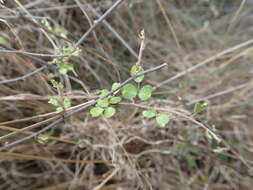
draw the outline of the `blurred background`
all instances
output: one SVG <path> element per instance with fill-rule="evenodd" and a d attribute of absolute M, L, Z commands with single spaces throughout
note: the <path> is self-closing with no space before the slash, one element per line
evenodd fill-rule
<path fill-rule="evenodd" d="M 111 89 L 112 82 L 122 82 L 130 76 L 129 70 L 137 61 L 141 41 L 138 35 L 144 28 L 146 44 L 141 62 L 142 67 L 148 69 L 167 62 L 167 67 L 146 76 L 144 82 L 155 87 L 152 98 L 144 105 L 159 108 L 170 115 L 171 120 L 165 128 L 158 127 L 152 119 L 144 119 L 142 115 L 143 107 L 140 101 L 132 102 L 125 100 L 117 106 L 118 111 L 114 117 L 108 120 L 102 117 L 92 118 L 88 111 L 72 116 L 45 133 L 6 149 L 0 149 L 0 189 L 38 189 L 42 190 L 79 189 L 109 190 L 148 189 L 165 190 L 169 189 L 208 190 L 227 190 L 252 189 L 253 163 L 253 116 L 252 66 L 253 45 L 253 2 L 249 0 L 125 0 L 78 45 L 81 51 L 79 56 L 70 58 L 74 71 L 58 78 L 62 85 L 61 95 L 70 99 L 73 107 L 95 98 L 99 89 Z M 56 54 L 56 48 L 75 44 L 82 36 L 116 1 L 112 0 L 16 0 L 10 1 L 4 0 L 0 9 L 0 137 L 1 147 L 35 133 L 55 120 L 55 107 L 48 103 L 49 99 L 58 96 L 59 92 L 52 87 L 48 75 L 55 70 L 52 64 L 34 75 L 21 80 L 7 81 L 33 72 L 54 59 L 41 54 Z M 232 149 L 220 146 L 199 127 L 198 122 L 217 132 Z M 194 122 L 190 119 L 195 103 L 209 103 L 207 107 Z M 36 128 L 1 139 L 9 133 L 38 123 L 41 125 Z M 39 54 L 22 54 L 13 50 L 37 53 Z"/>

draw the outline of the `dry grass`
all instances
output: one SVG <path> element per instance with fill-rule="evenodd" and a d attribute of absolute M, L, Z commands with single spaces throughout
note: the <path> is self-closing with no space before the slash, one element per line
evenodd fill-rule
<path fill-rule="evenodd" d="M 253 4 L 249 1 L 179 1 L 149 0 L 125 1 L 110 14 L 105 23 L 100 23 L 97 27 L 81 44 L 82 56 L 70 59 L 74 63 L 76 75 L 72 73 L 62 79 L 65 88 L 63 96 L 69 97 L 75 106 L 95 98 L 93 93 L 99 89 L 109 88 L 114 81 L 122 82 L 129 77 L 128 70 L 136 60 L 140 43 L 138 35 L 141 29 L 145 28 L 147 44 L 143 54 L 142 65 L 146 68 L 154 67 L 164 62 L 168 62 L 168 67 L 147 76 L 145 82 L 157 86 L 153 98 L 145 104 L 138 102 L 130 103 L 125 101 L 119 105 L 119 113 L 111 119 L 92 119 L 87 111 L 72 116 L 54 127 L 50 132 L 49 143 L 40 143 L 34 138 L 0 151 L 0 189 L 27 189 L 45 190 L 82 189 L 106 190 L 149 189 L 165 190 L 170 189 L 201 189 L 226 190 L 251 189 L 253 172 L 253 133 L 251 126 L 253 122 L 252 97 L 252 70 L 252 33 Z M 8 46 L 16 49 L 43 54 L 55 54 L 54 47 L 48 39 L 52 40 L 57 47 L 76 43 L 98 17 L 112 6 L 115 1 L 67 0 L 41 1 L 23 0 L 5 1 L 5 8 L 0 9 L 0 35 L 6 39 Z M 39 131 L 58 118 L 54 112 L 54 107 L 47 103 L 49 99 L 58 95 L 49 82 L 47 76 L 54 68 L 48 67 L 42 71 L 26 79 L 0 85 L 0 138 L 10 132 L 32 125 L 41 125 L 9 137 L 1 141 L 1 149 L 10 143 Z M 35 60 L 17 53 L 0 53 L 0 81 L 20 77 L 37 69 L 42 66 Z M 145 106 L 155 107 L 170 114 L 172 119 L 166 128 L 160 128 L 151 120 L 144 120 L 140 113 Z M 214 151 L 217 145 L 209 140 L 198 124 L 213 128 L 226 142 L 231 148 L 220 153 Z M 208 108 L 197 121 L 190 116 L 194 103 L 204 101 L 209 103 Z M 43 17 L 48 19 L 52 27 L 52 31 L 37 23 Z M 53 31 L 58 26 L 68 31 L 68 35 L 63 37 Z M 36 56 L 47 63 L 52 58 Z M 23 11 L 27 11 L 34 17 L 32 18 Z M 18 1 L 24 8 L 19 8 Z M 112 29 L 107 29 L 109 23 Z M 82 10 L 79 3 L 84 5 Z M 115 30 L 119 36 L 115 37 Z"/>

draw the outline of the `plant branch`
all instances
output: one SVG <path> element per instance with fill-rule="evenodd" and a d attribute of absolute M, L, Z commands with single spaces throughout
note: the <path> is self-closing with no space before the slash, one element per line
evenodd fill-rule
<path fill-rule="evenodd" d="M 50 129 L 56 125 L 61 122 L 66 118 L 68 118 L 74 115 L 86 110 L 90 107 L 96 105 L 96 104 L 98 101 L 107 97 L 114 94 L 114 93 L 122 88 L 127 84 L 134 80 L 134 79 L 139 77 L 159 70 L 168 65 L 165 63 L 153 68 L 151 68 L 129 78 L 118 86 L 118 87 L 111 91 L 107 94 L 95 100 L 91 100 L 88 104 L 85 104 L 79 108 L 71 112 L 64 115 L 60 118 L 56 120 L 52 123 L 41 130 L 21 139 L 14 142 L 6 145 L 1 148 L 0 151 L 15 145 L 23 142 L 40 134 Z M 1 140 L 7 137 L 5 136 L 4 136 L 0 138 L 0 140 Z M 9 137 L 12 134 L 8 134 Z M 17 130 L 15 134 L 18 132 Z M 30 127 L 29 129 L 31 129 Z M 24 131 L 23 129 L 22 131 Z"/>
<path fill-rule="evenodd" d="M 43 71 L 46 67 L 47 69 L 47 66 L 43 66 L 35 70 L 34 71 L 24 75 L 23 76 L 11 79 L 4 80 L 0 81 L 0 85 L 4 85 L 3 84 L 15 82 L 20 80 L 24 80 L 36 74 L 37 73 Z"/>
<path fill-rule="evenodd" d="M 97 26 L 108 16 L 110 15 L 108 14 L 111 14 L 113 10 L 117 8 L 124 0 L 119 0 L 117 1 L 102 15 L 99 19 L 95 21 L 93 25 L 89 28 L 87 32 L 84 34 L 83 35 L 75 45 L 75 46 L 79 46 L 83 41 Z"/>

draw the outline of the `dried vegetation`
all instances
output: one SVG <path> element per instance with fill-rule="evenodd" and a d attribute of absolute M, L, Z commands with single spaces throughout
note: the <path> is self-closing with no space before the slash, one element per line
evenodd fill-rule
<path fill-rule="evenodd" d="M 43 54 L 55 54 L 55 48 L 48 38 L 58 47 L 76 43 L 97 19 L 111 7 L 115 1 L 107 0 L 35 0 L 6 1 L 0 11 L 0 36 L 6 41 L 0 52 L 0 132 L 1 136 L 0 168 L 0 189 L 5 190 L 23 189 L 27 190 L 32 189 L 44 190 L 83 189 L 106 190 L 149 189 L 166 190 L 170 189 L 215 190 L 226 190 L 251 189 L 253 172 L 253 136 L 252 125 L 253 121 L 252 96 L 253 50 L 253 5 L 251 1 L 199 0 L 194 1 L 180 0 L 171 1 L 159 0 L 126 0 L 118 7 L 86 37 L 79 46 L 82 51 L 81 56 L 71 58 L 75 71 L 61 78 L 64 89 L 61 96 L 70 98 L 73 107 L 93 99 L 99 89 L 109 88 L 113 82 L 121 82 L 129 77 L 129 68 L 136 62 L 140 43 L 138 34 L 144 27 L 147 41 L 141 64 L 146 68 L 152 68 L 164 62 L 168 63 L 168 67 L 147 76 L 145 82 L 157 87 L 151 100 L 146 103 L 123 101 L 119 107 L 119 112 L 111 119 L 100 118 L 96 119 L 91 118 L 88 111 L 81 112 L 66 119 L 49 130 L 35 137 L 6 148 L 7 145 L 37 132 L 57 119 L 53 106 L 47 102 L 52 97 L 57 97 L 58 93 L 52 86 L 47 76 L 54 68 L 47 66 L 35 75 L 19 80 L 8 82 L 7 80 L 27 75 L 53 59 L 40 55 L 24 55 L 17 52 L 2 52 L 6 46 L 22 51 Z M 170 114 L 171 120 L 166 128 L 160 128 L 151 120 L 142 119 L 143 106 L 155 107 Z M 214 130 L 226 141 L 230 149 L 225 148 L 210 140 L 199 124 Z M 196 121 L 190 116 L 195 103 L 202 101 L 208 102 L 209 106 Z M 1 138 L 9 133 L 33 125 L 39 125 L 31 129 L 23 131 L 4 139 Z M 40 21 L 46 18 L 52 28 L 45 27 Z M 43 144 L 43 136 L 49 142 Z"/>

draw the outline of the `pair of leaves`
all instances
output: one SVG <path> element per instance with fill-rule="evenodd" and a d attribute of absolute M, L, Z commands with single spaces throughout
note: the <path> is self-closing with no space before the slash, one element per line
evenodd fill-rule
<path fill-rule="evenodd" d="M 148 85 L 143 86 L 140 90 L 139 93 L 138 92 L 136 87 L 132 84 L 128 84 L 124 86 L 122 90 L 122 94 L 124 98 L 131 100 L 137 96 L 137 92 L 139 98 L 144 101 L 149 99 L 151 97 L 153 89 L 152 86 Z"/>
<path fill-rule="evenodd" d="M 159 126 L 161 127 L 165 127 L 169 121 L 170 120 L 168 115 L 166 114 L 157 114 L 156 110 L 154 109 L 151 109 L 143 111 L 143 113 L 142 113 L 145 118 L 151 118 L 156 117 L 156 121 Z"/>
<path fill-rule="evenodd" d="M 105 89 L 101 91 L 99 97 L 104 99 L 99 100 L 97 103 L 97 105 L 90 110 L 90 113 L 92 117 L 97 117 L 101 115 L 102 114 L 107 118 L 109 118 L 116 114 L 116 109 L 112 107 L 107 107 L 111 104 L 117 104 L 121 102 L 121 98 L 119 97 L 103 98 L 104 97 L 109 94 L 109 91 Z M 112 90 L 113 90 L 118 87 L 119 83 L 114 83 L 112 86 Z"/>
<path fill-rule="evenodd" d="M 108 99 L 110 98 L 106 98 L 98 101 L 97 105 L 98 103 L 98 107 L 99 106 L 103 108 L 108 107 L 110 103 L 111 104 L 117 104 L 121 102 L 121 98 L 119 97 L 111 97 L 113 98 Z"/>
<path fill-rule="evenodd" d="M 55 106 L 59 106 L 56 108 L 56 112 L 59 113 L 63 111 L 63 110 L 68 108 L 71 107 L 71 102 L 69 98 L 64 98 L 62 103 L 63 105 L 63 107 L 61 107 L 57 99 L 55 98 L 49 98 L 51 99 L 47 102 Z"/>
<path fill-rule="evenodd" d="M 90 111 L 92 117 L 97 117 L 101 115 L 103 112 L 103 114 L 106 118 L 110 118 L 111 117 L 116 113 L 116 109 L 112 107 L 110 107 L 104 108 L 106 109 L 97 106 L 95 107 L 93 107 Z"/>
<path fill-rule="evenodd" d="M 141 66 L 135 65 L 133 66 L 132 67 L 130 71 L 131 76 L 137 75 L 139 73 L 144 71 L 144 70 Z M 134 81 L 138 83 L 142 82 L 144 79 L 144 75 L 141 76 L 134 79 Z"/>

